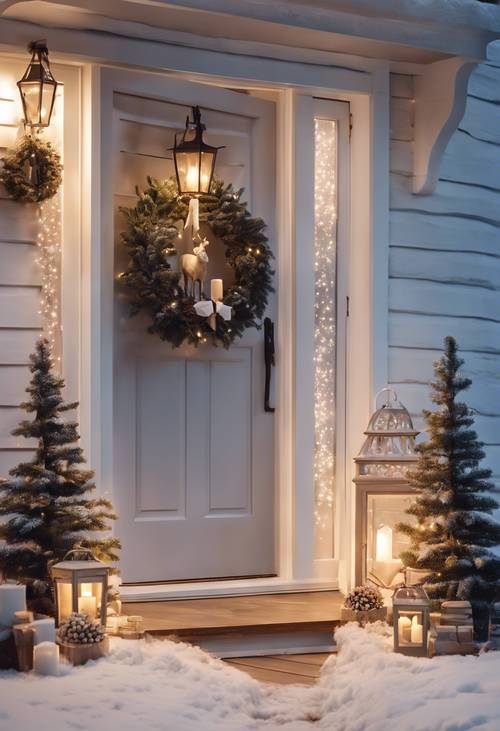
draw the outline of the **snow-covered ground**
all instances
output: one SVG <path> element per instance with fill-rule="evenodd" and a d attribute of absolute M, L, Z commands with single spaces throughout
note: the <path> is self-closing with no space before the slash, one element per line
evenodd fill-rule
<path fill-rule="evenodd" d="M 488 653 L 477 657 L 444 657 L 431 660 L 407 658 L 391 652 L 387 629 L 383 626 L 366 631 L 350 624 L 336 632 L 341 651 L 324 665 L 320 681 L 315 687 L 267 686 L 189 646 L 167 642 L 150 643 L 115 640 L 109 657 L 81 668 L 67 669 L 63 677 L 49 678 L 5 672 L 0 673 L 0 731 L 30 731 L 35 728 L 51 731 L 82 729 L 93 731 L 146 731 L 154 729 L 165 731 L 222 731 L 327 729 L 331 731 L 427 731 L 500 731 L 500 653 Z"/>

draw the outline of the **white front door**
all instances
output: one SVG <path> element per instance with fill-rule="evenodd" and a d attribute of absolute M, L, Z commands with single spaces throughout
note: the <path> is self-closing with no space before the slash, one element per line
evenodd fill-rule
<path fill-rule="evenodd" d="M 121 571 L 125 583 L 271 575 L 276 572 L 274 522 L 274 416 L 264 410 L 264 362 L 263 331 L 250 330 L 228 350 L 207 345 L 175 349 L 146 332 L 147 322 L 143 317 L 129 319 L 126 304 L 117 292 L 115 298 L 113 411 L 114 415 L 114 503 L 119 516 L 117 532 L 123 543 Z M 158 75 L 154 77 L 154 92 L 148 88 L 148 75 L 141 75 L 141 82 L 113 93 L 113 148 L 115 274 L 123 270 L 127 260 L 119 237 L 124 225 L 118 206 L 134 206 L 134 186 L 145 187 L 147 175 L 162 179 L 173 174 L 173 165 L 168 148 L 172 146 L 174 133 L 182 130 L 191 105 L 199 104 L 210 144 L 227 146 L 219 154 L 216 172 L 226 181 L 244 189 L 251 213 L 266 220 L 270 246 L 274 248 L 274 185 L 275 173 L 274 104 L 246 94 L 163 77 L 164 96 L 158 97 Z M 211 276 L 224 276 L 225 272 L 214 270 L 223 260 L 214 255 Z M 274 297 L 267 312 L 274 320 Z"/>

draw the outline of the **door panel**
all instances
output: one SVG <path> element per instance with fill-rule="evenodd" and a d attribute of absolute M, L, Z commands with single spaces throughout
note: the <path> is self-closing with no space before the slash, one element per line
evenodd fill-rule
<path fill-rule="evenodd" d="M 227 351 L 207 345 L 175 349 L 147 333 L 147 320 L 141 316 L 129 320 L 127 303 L 117 294 L 115 298 L 114 369 L 114 498 L 119 515 L 118 532 L 123 542 L 122 572 L 125 583 L 264 575 L 275 573 L 274 544 L 274 417 L 263 409 L 264 380 L 263 331 L 251 330 Z M 130 90 L 121 88 L 114 95 L 114 138 L 115 273 L 123 272 L 127 259 L 119 237 L 124 223 L 117 207 L 134 205 L 134 186 L 145 186 L 147 174 L 161 179 L 173 174 L 173 161 L 168 159 L 175 134 L 183 129 L 190 104 L 200 104 L 209 144 L 227 145 L 220 153 L 216 171 L 226 182 L 245 187 L 251 213 L 266 219 L 270 244 L 273 249 L 274 177 L 274 104 L 230 91 L 165 79 L 164 99 L 158 98 L 158 76 L 151 81 L 151 98 L 148 98 L 148 78 L 142 74 L 143 83 Z M 211 237 L 209 277 L 222 276 L 228 284 L 231 274 L 225 266 L 222 244 Z M 269 316 L 274 317 L 274 296 L 268 307 Z M 184 237 L 178 247 L 192 246 Z"/>

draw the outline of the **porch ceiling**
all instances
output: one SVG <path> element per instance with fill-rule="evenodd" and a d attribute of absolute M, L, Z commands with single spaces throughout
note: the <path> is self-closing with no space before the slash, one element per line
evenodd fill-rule
<path fill-rule="evenodd" d="M 0 0 L 0 11 L 4 17 L 49 27 L 81 29 L 162 42 L 172 42 L 172 32 L 176 33 L 178 43 L 192 46 L 192 38 L 198 36 L 216 44 L 218 39 L 271 44 L 277 46 L 328 51 L 373 58 L 383 58 L 397 62 L 428 63 L 455 55 L 481 60 L 485 58 L 487 44 L 500 37 L 500 7 L 471 0 L 377 0 L 313 0 L 298 2 L 287 0 L 157 0 L 105 0 Z"/>

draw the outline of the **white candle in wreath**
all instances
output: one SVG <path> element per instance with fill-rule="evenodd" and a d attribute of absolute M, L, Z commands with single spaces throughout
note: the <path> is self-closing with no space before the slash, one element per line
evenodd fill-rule
<path fill-rule="evenodd" d="M 223 279 L 211 279 L 211 299 L 216 302 L 223 301 Z"/>
<path fill-rule="evenodd" d="M 33 662 L 33 668 L 35 672 L 41 675 L 58 675 L 59 669 L 59 646 L 54 642 L 43 642 L 34 647 Z"/>
<path fill-rule="evenodd" d="M 0 584 L 0 625 L 11 627 L 15 622 L 15 613 L 19 611 L 26 611 L 26 586 L 19 584 L 6 584 Z"/>

